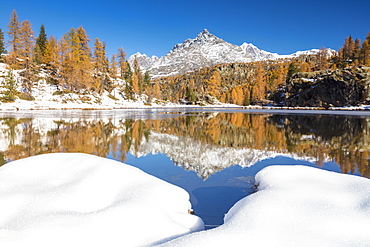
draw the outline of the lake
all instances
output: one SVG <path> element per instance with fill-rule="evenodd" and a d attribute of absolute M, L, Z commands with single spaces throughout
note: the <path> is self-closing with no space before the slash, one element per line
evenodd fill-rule
<path fill-rule="evenodd" d="M 253 110 L 224 108 L 220 109 L 186 108 L 184 109 L 145 109 L 94 111 L 81 110 L 63 111 L 0 112 L 0 166 L 10 161 L 35 155 L 54 152 L 81 152 L 100 156 L 124 162 L 188 191 L 195 214 L 203 219 L 207 228 L 213 228 L 223 223 L 223 217 L 233 204 L 254 191 L 254 175 L 268 165 L 305 165 L 332 171 L 352 174 L 369 178 L 370 174 L 369 156 L 370 146 L 370 117 L 368 112 L 323 111 Z"/>

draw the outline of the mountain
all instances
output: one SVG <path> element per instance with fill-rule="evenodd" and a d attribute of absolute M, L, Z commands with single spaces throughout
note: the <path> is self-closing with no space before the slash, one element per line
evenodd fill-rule
<path fill-rule="evenodd" d="M 136 58 L 140 66 L 141 70 L 146 71 L 152 67 L 155 62 L 159 59 L 157 56 L 154 56 L 150 57 L 145 54 L 140 54 L 142 53 L 138 52 L 129 57 L 128 61 L 130 64 L 132 68 L 135 58 Z"/>
<path fill-rule="evenodd" d="M 209 67 L 217 64 L 228 63 L 246 63 L 255 61 L 272 60 L 283 58 L 293 58 L 302 55 L 310 55 L 319 53 L 319 49 L 315 49 L 304 51 L 298 51 L 289 55 L 281 55 L 262 50 L 250 43 L 244 43 L 240 46 L 229 43 L 219 38 L 212 34 L 205 28 L 195 39 L 188 39 L 181 43 L 175 45 L 169 53 L 164 56 L 159 58 L 155 56 L 151 57 L 140 53 L 139 52 L 131 56 L 128 60 L 132 66 L 135 56 L 138 61 L 142 71 L 149 71 L 152 77 L 158 77 L 178 75 L 193 71 L 205 67 Z M 327 49 L 328 56 L 336 53 L 336 51 L 331 49 Z"/>
<path fill-rule="evenodd" d="M 198 69 L 203 67 L 207 67 L 222 63 L 246 62 L 250 62 L 254 60 L 248 53 L 239 46 L 227 42 L 213 35 L 206 28 L 195 38 L 186 40 L 182 43 L 176 44 L 168 54 L 152 62 L 152 66 L 145 66 L 144 64 L 140 64 L 142 70 L 148 70 L 152 76 L 156 77 L 163 76 L 167 76 L 181 74 Z M 136 56 L 140 57 L 138 53 L 132 56 Z M 146 64 L 150 64 L 150 62 L 146 62 Z"/>

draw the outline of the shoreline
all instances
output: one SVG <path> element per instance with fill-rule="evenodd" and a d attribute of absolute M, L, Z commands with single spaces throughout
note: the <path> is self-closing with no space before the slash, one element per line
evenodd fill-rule
<path fill-rule="evenodd" d="M 345 115 L 359 115 L 370 116 L 370 105 L 366 105 L 342 107 L 333 107 L 326 109 L 322 107 L 308 107 L 266 106 L 250 105 L 252 106 L 242 106 L 230 104 L 214 105 L 185 105 L 175 104 L 161 105 L 159 104 L 147 105 L 142 102 L 136 102 L 121 106 L 115 105 L 106 105 L 79 103 L 55 104 L 55 102 L 38 102 L 37 104 L 28 102 L 17 101 L 13 103 L 6 103 L 0 104 L 0 113 L 5 113 L 9 112 L 13 113 L 32 112 L 40 112 L 44 111 L 51 112 L 61 111 L 65 112 L 74 111 L 102 111 L 139 110 L 168 110 L 172 111 L 176 110 L 185 111 L 214 111 L 227 112 L 252 113 L 290 114 L 322 114 Z"/>

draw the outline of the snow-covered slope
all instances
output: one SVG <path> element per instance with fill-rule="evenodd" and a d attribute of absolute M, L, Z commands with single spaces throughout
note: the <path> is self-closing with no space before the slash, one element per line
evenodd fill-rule
<path fill-rule="evenodd" d="M 248 53 L 239 46 L 231 44 L 213 35 L 206 28 L 195 38 L 186 40 L 182 43 L 176 44 L 168 54 L 154 61 L 152 66 L 148 70 L 152 76 L 166 76 L 186 73 L 200 68 L 222 63 L 243 62 L 250 62 L 254 60 Z M 145 68 L 145 65 L 140 65 L 144 68 Z"/>
<path fill-rule="evenodd" d="M 319 53 L 319 49 L 313 49 L 305 51 L 298 51 L 289 55 L 281 55 L 262 50 L 250 43 L 244 43 L 240 46 L 229 43 L 219 38 L 212 34 L 205 28 L 195 39 L 188 39 L 181 43 L 175 45 L 171 51 L 164 56 L 159 58 L 155 56 L 151 57 L 144 54 L 138 53 L 131 56 L 128 60 L 132 66 L 135 57 L 136 57 L 142 70 L 147 71 L 154 77 L 177 75 L 196 70 L 197 69 L 223 63 L 251 62 L 254 61 L 273 60 L 281 58 L 293 58 L 302 55 L 310 55 Z M 336 51 L 331 49 L 327 49 L 328 55 L 332 55 L 336 53 Z"/>
<path fill-rule="evenodd" d="M 159 57 L 155 56 L 150 57 L 145 54 L 140 54 L 142 53 L 138 52 L 129 57 L 128 62 L 129 62 L 131 67 L 133 67 L 134 61 L 136 57 L 137 60 L 141 70 L 146 71 L 152 67 L 154 63 L 159 59 L 157 58 Z"/>

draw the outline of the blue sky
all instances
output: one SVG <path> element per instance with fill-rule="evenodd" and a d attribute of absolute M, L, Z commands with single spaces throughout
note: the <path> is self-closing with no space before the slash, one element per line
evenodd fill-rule
<path fill-rule="evenodd" d="M 20 20 L 29 20 L 32 24 L 36 35 L 38 35 L 41 23 L 45 25 L 47 34 L 59 38 L 72 27 L 76 28 L 82 25 L 86 30 L 92 40 L 97 37 L 107 43 L 107 50 L 109 54 L 116 53 L 117 49 L 122 46 L 128 55 L 139 52 L 151 55 L 163 56 L 176 44 L 181 42 L 188 38 L 193 38 L 205 28 L 215 35 L 231 43 L 240 45 L 244 42 L 252 43 L 261 49 L 282 54 L 289 54 L 299 50 L 324 47 L 337 49 L 342 46 L 345 38 L 350 35 L 355 38 L 364 39 L 370 30 L 370 0 L 313 0 L 309 1 L 289 0 L 213 0 L 161 1 L 139 0 L 135 1 L 115 0 L 65 0 L 61 1 L 39 0 L 0 0 L 0 27 L 5 33 L 12 9 L 16 9 Z"/>

